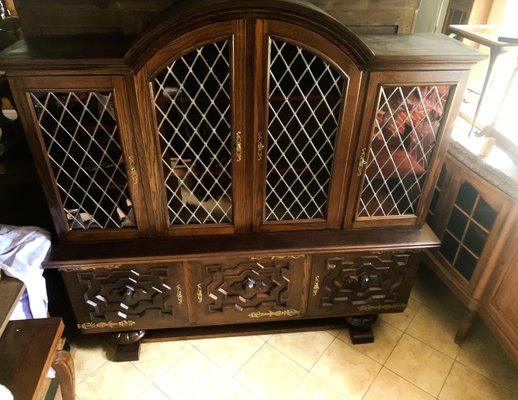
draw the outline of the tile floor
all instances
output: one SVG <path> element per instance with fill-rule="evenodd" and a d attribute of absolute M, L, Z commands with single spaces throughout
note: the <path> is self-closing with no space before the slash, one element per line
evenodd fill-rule
<path fill-rule="evenodd" d="M 457 323 L 463 311 L 462 306 L 430 271 L 424 267 L 420 270 L 408 307 L 404 313 L 381 316 L 374 328 L 376 339 L 374 344 L 351 345 L 347 330 L 341 330 L 151 343 L 143 343 L 141 350 L 141 359 L 137 362 L 114 363 L 107 360 L 105 339 L 82 335 L 73 342 L 77 379 L 77 398 L 83 400 L 136 399 L 140 400 L 243 399 L 291 399 L 402 400 L 439 399 L 443 400 L 492 399 L 518 400 L 518 372 L 482 323 L 478 322 L 461 347 L 452 342 Z"/>

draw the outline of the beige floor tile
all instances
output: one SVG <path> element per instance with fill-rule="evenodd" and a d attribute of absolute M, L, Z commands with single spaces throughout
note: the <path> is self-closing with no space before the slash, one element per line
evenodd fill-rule
<path fill-rule="evenodd" d="M 381 320 L 379 320 L 374 324 L 372 328 L 374 336 L 374 343 L 352 345 L 349 333 L 346 329 L 341 331 L 337 338 L 353 346 L 357 350 L 368 356 L 383 365 L 395 347 L 403 333 L 399 330 Z"/>
<path fill-rule="evenodd" d="M 98 369 L 76 386 L 76 394 L 79 399 L 84 400 L 95 400 L 102 399 L 104 400 L 135 399 L 147 389 L 151 386 L 151 383 L 133 364 L 126 362 L 117 363 L 113 362 L 108 362 Z"/>
<path fill-rule="evenodd" d="M 349 400 L 323 381 L 311 373 L 308 373 L 297 388 L 288 399 L 293 400 Z"/>
<path fill-rule="evenodd" d="M 219 399 L 230 400 L 258 400 L 259 398 L 235 379 L 232 379 L 226 383 L 223 388 L 218 391 L 213 398 L 215 400 Z"/>
<path fill-rule="evenodd" d="M 132 363 L 152 381 L 154 382 L 188 352 L 194 347 L 186 341 L 171 341 L 167 342 L 162 342 L 142 343 L 140 351 L 140 359 Z"/>
<path fill-rule="evenodd" d="M 217 364 L 225 371 L 231 375 L 233 375 L 266 343 L 256 336 L 243 336 L 241 337 L 234 337 L 203 339 L 192 341 L 195 347 Z"/>
<path fill-rule="evenodd" d="M 169 397 L 168 397 L 156 387 L 157 386 L 151 385 L 146 391 L 136 398 L 136 400 L 169 400 Z"/>
<path fill-rule="evenodd" d="M 93 336 L 91 337 L 82 339 L 78 342 L 72 343 L 72 351 L 74 362 L 76 383 L 79 383 L 92 373 L 108 362 L 102 337 Z"/>
<path fill-rule="evenodd" d="M 469 334 L 462 344 L 457 359 L 457 361 L 465 365 L 504 386 L 514 392 L 518 392 L 518 370 L 501 347 L 489 330 L 481 321 L 477 321 L 474 325 Z"/>
<path fill-rule="evenodd" d="M 394 327 L 402 331 L 405 331 L 411 322 L 422 305 L 412 297 L 409 298 L 408 304 L 404 311 L 399 313 L 390 313 L 380 314 L 379 318 L 383 321 L 388 323 Z"/>
<path fill-rule="evenodd" d="M 383 368 L 380 372 L 364 397 L 363 400 L 393 400 L 397 399 L 406 400 L 432 400 L 436 398 L 402 378 L 386 368 Z"/>
<path fill-rule="evenodd" d="M 442 400 L 505 400 L 509 399 L 511 395 L 510 391 L 502 386 L 498 385 L 484 376 L 461 364 L 456 362 L 453 367 L 438 398 Z"/>
<path fill-rule="evenodd" d="M 307 372 L 307 371 L 269 344 L 265 344 L 243 367 L 235 376 L 238 381 L 260 398 L 265 399 L 285 399 L 295 389 Z"/>
<path fill-rule="evenodd" d="M 193 400 L 214 398 L 215 393 L 222 389 L 231 377 L 198 350 L 193 348 L 189 352 L 164 374 L 155 383 L 158 388 L 169 397 L 173 399 L 180 399 Z"/>
<path fill-rule="evenodd" d="M 303 332 L 280 334 L 273 335 L 269 340 L 268 343 L 299 364 L 304 368 L 308 370 L 311 368 L 324 352 L 334 339 L 332 335 L 324 331 L 316 331 L 312 332 Z"/>
<path fill-rule="evenodd" d="M 404 334 L 394 350 L 385 364 L 385 366 L 397 374 L 434 396 L 438 395 L 451 368 L 453 360 L 422 342 L 405 334 Z"/>
<path fill-rule="evenodd" d="M 311 370 L 312 373 L 338 391 L 352 400 L 357 399 L 361 399 L 381 369 L 381 365 L 353 348 L 339 339 L 335 340 L 326 351 Z"/>
<path fill-rule="evenodd" d="M 261 339 L 266 342 L 270 339 L 272 335 L 270 334 L 265 334 L 263 335 L 257 335 L 257 337 L 259 337 Z"/>
<path fill-rule="evenodd" d="M 455 359 L 461 347 L 454 342 L 455 334 L 457 330 L 460 317 L 456 312 L 452 312 L 446 308 L 441 310 L 433 309 L 423 305 L 419 310 L 406 331 L 406 333 L 422 341 L 451 358 Z"/>
<path fill-rule="evenodd" d="M 462 304 L 451 291 L 435 274 L 432 270 L 423 266 L 419 268 L 414 286 L 411 293 L 411 298 L 431 308 L 439 310 L 448 309 L 461 315 L 465 312 L 465 308 Z"/>

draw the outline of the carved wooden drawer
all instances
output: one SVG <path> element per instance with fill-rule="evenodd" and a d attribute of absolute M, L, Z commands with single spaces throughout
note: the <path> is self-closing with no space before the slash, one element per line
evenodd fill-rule
<path fill-rule="evenodd" d="M 364 252 L 362 253 L 315 255 L 312 261 L 312 274 L 310 295 L 308 305 L 308 316 L 315 316 L 337 314 L 348 316 L 362 314 L 400 311 L 405 308 L 415 276 L 417 264 L 417 255 L 410 252 Z"/>
<path fill-rule="evenodd" d="M 212 262 L 202 261 L 189 263 L 189 269 L 192 275 L 192 283 L 195 297 L 193 309 L 194 319 L 198 324 L 211 324 L 260 321 L 301 317 L 305 311 L 302 309 L 304 285 L 304 271 L 306 267 L 305 256 L 298 256 L 284 257 L 262 257 L 227 260 L 216 260 Z"/>
<path fill-rule="evenodd" d="M 169 264 L 123 265 L 110 265 L 94 267 L 61 268 L 62 274 L 70 298 L 72 303 L 79 329 L 86 333 L 180 326 L 188 324 L 188 314 L 183 283 L 183 272 L 180 264 L 174 263 Z"/>

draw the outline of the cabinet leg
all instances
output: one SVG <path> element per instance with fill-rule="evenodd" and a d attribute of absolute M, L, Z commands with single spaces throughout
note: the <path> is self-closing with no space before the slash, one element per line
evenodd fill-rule
<path fill-rule="evenodd" d="M 379 315 L 367 315 L 365 316 L 361 316 L 347 317 L 346 320 L 352 344 L 374 343 L 374 336 L 371 327 L 376 321 Z"/>
<path fill-rule="evenodd" d="M 145 330 L 141 330 L 137 331 L 125 332 L 114 333 L 111 338 L 112 342 L 116 344 L 115 352 L 113 356 L 113 361 L 117 362 L 132 361 L 138 361 L 140 352 L 140 345 L 141 339 L 145 336 L 146 332 Z"/>
<path fill-rule="evenodd" d="M 454 340 L 459 345 L 463 342 L 470 330 L 472 326 L 477 315 L 475 311 L 469 310 L 462 319 L 457 330 Z"/>

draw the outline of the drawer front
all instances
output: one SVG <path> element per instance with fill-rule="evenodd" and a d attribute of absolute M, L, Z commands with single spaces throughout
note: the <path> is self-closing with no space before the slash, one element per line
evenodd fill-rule
<path fill-rule="evenodd" d="M 91 268 L 87 267 L 61 269 L 63 278 L 74 310 L 79 329 L 86 333 L 172 327 L 186 325 L 188 321 L 188 315 L 183 282 L 183 272 L 180 264 L 168 264 L 108 266 Z"/>
<path fill-rule="evenodd" d="M 226 260 L 215 261 L 210 263 L 205 261 L 189 263 L 189 269 L 192 274 L 193 280 L 192 284 L 194 320 L 201 324 L 218 324 L 242 322 L 263 322 L 267 320 L 272 320 L 301 317 L 305 311 L 301 309 L 306 264 L 304 256 L 292 256 L 290 257 L 263 257 L 238 259 L 230 261 Z"/>
<path fill-rule="evenodd" d="M 347 316 L 354 315 L 401 311 L 406 307 L 411 288 L 414 281 L 417 264 L 417 255 L 408 253 L 396 253 L 392 252 L 380 253 L 365 252 L 361 253 L 317 255 L 312 260 L 312 273 L 308 312 L 308 316 L 332 315 L 337 314 Z"/>

